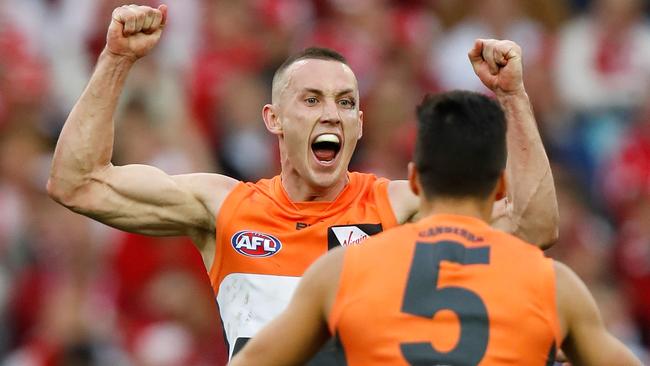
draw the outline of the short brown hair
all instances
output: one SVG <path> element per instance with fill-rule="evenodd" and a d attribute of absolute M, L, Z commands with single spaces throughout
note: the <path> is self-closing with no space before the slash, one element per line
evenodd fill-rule
<path fill-rule="evenodd" d="M 298 53 L 289 56 L 278 68 L 274 74 L 272 83 L 273 93 L 273 97 L 275 97 L 275 92 L 277 87 L 277 83 L 284 71 L 295 62 L 306 59 L 315 59 L 339 62 L 349 66 L 345 57 L 336 51 L 322 47 L 309 47 Z"/>

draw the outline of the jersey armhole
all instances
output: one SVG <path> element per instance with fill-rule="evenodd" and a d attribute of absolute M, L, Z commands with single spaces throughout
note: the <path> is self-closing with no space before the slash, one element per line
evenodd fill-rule
<path fill-rule="evenodd" d="M 389 198 L 388 188 L 390 180 L 383 178 L 379 178 L 373 185 L 373 190 L 378 211 L 382 224 L 382 230 L 386 230 L 399 224 Z"/>
<path fill-rule="evenodd" d="M 545 270 L 541 277 L 542 279 L 542 284 L 544 292 L 548 295 L 551 305 L 548 312 L 548 322 L 553 332 L 557 348 L 561 347 L 563 339 L 560 323 L 558 308 L 556 282 L 556 272 L 555 272 L 553 260 L 545 257 L 543 265 Z"/>
<path fill-rule="evenodd" d="M 224 254 L 224 244 L 227 240 L 227 238 L 223 237 L 226 226 L 233 216 L 246 194 L 246 190 L 247 184 L 243 182 L 239 182 L 225 198 L 221 206 L 215 221 L 215 250 L 212 263 L 208 273 L 212 286 L 215 291 L 215 295 L 219 284 L 215 282 L 218 281 Z"/>
<path fill-rule="evenodd" d="M 328 316 L 328 327 L 332 336 L 337 334 L 339 332 L 337 328 L 339 321 L 346 306 L 349 301 L 349 295 L 352 291 L 348 287 L 352 285 L 354 281 L 356 262 L 356 253 L 359 248 L 352 246 L 345 249 L 343 263 L 340 274 L 336 293 L 332 307 Z"/>

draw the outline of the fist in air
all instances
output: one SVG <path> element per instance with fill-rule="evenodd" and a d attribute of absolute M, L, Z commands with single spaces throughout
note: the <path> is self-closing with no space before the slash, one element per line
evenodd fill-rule
<path fill-rule="evenodd" d="M 472 49 L 469 51 L 468 56 L 475 72 L 485 86 L 497 94 L 513 94 L 524 90 L 522 70 L 522 51 L 520 46 L 511 41 L 505 40 L 483 39 L 477 39 Z"/>
<path fill-rule="evenodd" d="M 115 55 L 124 57 L 134 61 L 146 55 L 158 42 L 161 36 L 167 17 L 167 5 L 160 5 L 157 9 L 147 6 L 127 5 L 116 8 L 113 12 L 110 25 L 108 29 L 106 47 L 107 51 Z"/>

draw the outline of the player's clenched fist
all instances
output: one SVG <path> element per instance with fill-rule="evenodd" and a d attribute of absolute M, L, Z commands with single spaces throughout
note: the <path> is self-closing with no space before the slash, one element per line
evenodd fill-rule
<path fill-rule="evenodd" d="M 485 85 L 494 92 L 498 94 L 503 93 L 516 93 L 524 90 L 522 72 L 522 51 L 519 45 L 511 41 L 505 40 L 483 39 L 477 39 L 472 49 L 469 51 L 468 56 L 476 74 Z"/>
<path fill-rule="evenodd" d="M 159 40 L 167 18 L 167 5 L 160 5 L 157 9 L 146 6 L 129 5 L 116 8 L 113 12 L 111 21 L 107 35 L 107 50 L 113 54 L 126 57 L 135 60 L 145 55 L 156 45 Z"/>

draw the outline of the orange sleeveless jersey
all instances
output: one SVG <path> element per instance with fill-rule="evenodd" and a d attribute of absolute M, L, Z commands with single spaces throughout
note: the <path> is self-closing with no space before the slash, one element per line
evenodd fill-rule
<path fill-rule="evenodd" d="M 510 235 L 492 229 L 485 223 L 475 218 L 450 215 L 435 215 L 414 224 L 409 224 L 384 233 L 359 246 L 346 249 L 339 287 L 329 318 L 330 330 L 339 337 L 349 365 L 541 365 L 553 365 L 556 348 L 561 342 L 555 299 L 555 278 L 552 261 L 544 256 L 541 250 Z"/>
<path fill-rule="evenodd" d="M 388 180 L 377 178 L 371 174 L 348 173 L 349 183 L 334 202 L 291 202 L 283 188 L 279 176 L 254 183 L 239 183 L 223 202 L 217 221 L 216 257 L 209 274 L 219 307 L 230 355 L 286 307 L 300 278 L 308 266 L 332 247 L 358 243 L 370 236 L 397 225 L 388 197 Z"/>

